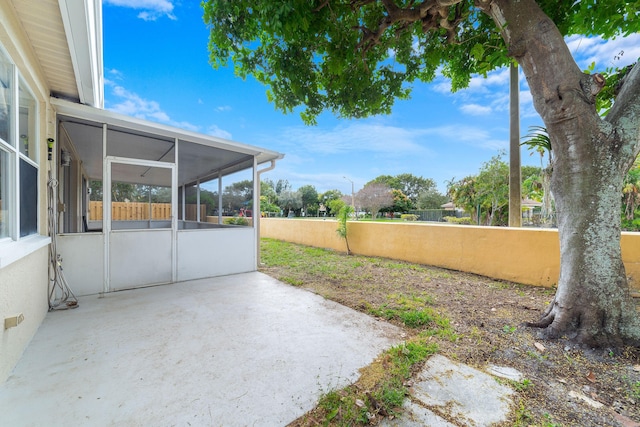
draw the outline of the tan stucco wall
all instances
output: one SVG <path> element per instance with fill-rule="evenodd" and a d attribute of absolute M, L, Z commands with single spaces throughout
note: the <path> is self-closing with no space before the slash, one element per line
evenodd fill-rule
<path fill-rule="evenodd" d="M 519 228 L 464 226 L 445 224 L 365 222 L 350 221 L 347 226 L 350 249 L 357 254 L 383 257 L 442 267 L 520 283 L 542 286 L 553 286 L 557 283 L 560 262 L 558 234 L 556 230 Z M 337 222 L 333 220 L 299 220 L 266 218 L 261 220 L 261 236 L 313 246 L 345 251 L 345 242 L 336 235 Z M 623 233 L 621 242 L 623 258 L 632 289 L 640 289 L 640 233 Z"/>
<path fill-rule="evenodd" d="M 44 247 L 0 270 L 0 383 L 4 382 L 21 356 L 24 350 L 38 329 L 48 310 L 47 294 L 48 274 L 47 269 L 48 247 Z M 4 318 L 20 314 L 24 315 L 24 321 L 16 327 L 4 330 Z"/>

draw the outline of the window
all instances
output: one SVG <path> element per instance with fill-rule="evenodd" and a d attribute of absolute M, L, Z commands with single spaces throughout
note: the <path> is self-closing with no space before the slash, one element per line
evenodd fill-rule
<path fill-rule="evenodd" d="M 25 161 L 24 159 L 20 159 L 20 237 L 24 237 L 38 232 L 37 226 L 38 212 L 38 208 L 37 204 L 38 198 L 37 189 L 38 169 Z"/>
<path fill-rule="evenodd" d="M 12 204 L 9 182 L 9 177 L 12 175 L 10 157 L 9 153 L 0 146 L 0 240 L 11 236 L 9 208 Z"/>
<path fill-rule="evenodd" d="M 0 240 L 15 240 L 38 233 L 38 192 L 39 162 L 37 127 L 37 104 L 34 97 L 13 63 L 0 47 Z"/>
<path fill-rule="evenodd" d="M 0 139 L 2 143 L 11 144 L 12 140 L 12 118 L 13 92 L 14 88 L 13 79 L 13 65 L 0 49 Z"/>
<path fill-rule="evenodd" d="M 38 161 L 37 155 L 36 122 L 36 103 L 34 97 L 32 96 L 25 83 L 20 78 L 19 91 L 19 106 L 18 141 L 20 154 L 36 162 Z"/>

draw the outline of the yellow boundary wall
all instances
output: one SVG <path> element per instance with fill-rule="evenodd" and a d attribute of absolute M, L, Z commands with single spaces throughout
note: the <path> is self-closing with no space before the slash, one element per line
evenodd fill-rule
<path fill-rule="evenodd" d="M 557 284 L 560 262 L 558 230 L 548 229 L 465 226 L 434 223 L 401 223 L 348 221 L 349 246 L 353 253 L 401 260 L 451 269 L 519 283 L 549 287 Z M 345 241 L 336 235 L 337 223 L 334 219 L 320 220 L 303 220 L 262 218 L 260 227 L 261 237 L 272 238 L 305 245 L 346 251 Z M 640 290 L 640 233 L 625 233 L 621 237 L 623 260 L 632 290 Z"/>

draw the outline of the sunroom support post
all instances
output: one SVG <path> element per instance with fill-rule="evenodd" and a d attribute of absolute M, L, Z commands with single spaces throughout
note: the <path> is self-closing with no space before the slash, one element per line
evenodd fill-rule
<path fill-rule="evenodd" d="M 178 137 L 174 139 L 175 153 L 175 158 L 173 167 L 171 170 L 172 174 L 171 181 L 171 213 L 172 211 L 171 220 L 171 240 L 172 244 L 171 251 L 171 272 L 172 282 L 176 282 L 178 279 L 177 265 L 178 267 L 178 229 L 179 225 L 177 211 L 178 213 L 178 191 L 179 153 L 180 146 Z M 185 204 L 183 198 L 183 207 Z"/>
<path fill-rule="evenodd" d="M 104 264 L 103 276 L 104 280 L 103 285 L 103 293 L 108 293 L 110 290 L 110 271 L 109 267 L 110 263 L 110 259 L 109 255 L 110 249 L 110 242 L 112 222 L 111 219 L 111 173 L 108 161 L 107 160 L 107 124 L 105 123 L 102 130 L 102 137 L 103 181 L 103 222 L 104 256 L 103 260 Z"/>
<path fill-rule="evenodd" d="M 260 177 L 258 169 L 257 156 L 253 156 L 253 196 L 252 217 L 256 248 L 256 256 L 255 260 L 256 264 L 256 270 L 259 266 L 260 254 L 260 238 L 259 231 L 260 209 Z"/>
<path fill-rule="evenodd" d="M 186 221 L 186 187 L 184 184 L 180 186 L 181 196 L 181 215 L 182 221 Z"/>
<path fill-rule="evenodd" d="M 256 261 L 257 268 L 259 268 L 261 264 L 260 249 L 260 233 L 261 211 L 260 201 L 261 187 L 261 174 L 274 169 L 276 165 L 276 161 L 271 159 L 271 164 L 267 167 L 256 172 L 255 177 L 258 186 L 254 185 L 254 191 L 258 196 L 258 207 L 257 211 L 254 205 L 253 213 L 254 212 L 253 218 L 256 235 L 257 236 Z M 257 164 L 256 167 L 257 170 Z"/>
<path fill-rule="evenodd" d="M 218 223 L 219 225 L 223 223 L 223 211 L 222 200 L 223 202 L 222 193 L 222 174 L 220 171 L 218 174 Z"/>
<path fill-rule="evenodd" d="M 196 185 L 196 210 L 197 208 L 196 216 L 196 220 L 197 222 L 201 222 L 201 215 L 200 202 L 201 204 L 200 197 L 201 193 L 200 192 L 200 181 L 198 178 Z"/>

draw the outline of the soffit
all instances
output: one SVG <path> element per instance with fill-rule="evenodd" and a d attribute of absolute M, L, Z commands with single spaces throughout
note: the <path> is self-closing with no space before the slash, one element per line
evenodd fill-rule
<path fill-rule="evenodd" d="M 84 98 L 88 98 L 91 104 L 93 99 L 93 93 L 82 96 L 79 92 L 78 85 L 82 84 L 75 72 L 66 31 L 61 11 L 59 0 L 11 0 L 17 15 L 39 62 L 51 94 L 53 96 L 77 102 L 86 102 Z M 83 0 L 79 0 L 77 7 L 82 7 L 84 4 Z M 80 44 L 79 49 L 84 45 L 85 41 L 77 40 Z M 92 42 L 88 39 L 86 45 Z"/>

